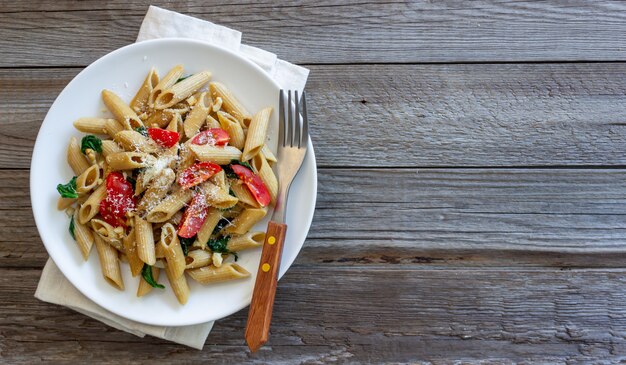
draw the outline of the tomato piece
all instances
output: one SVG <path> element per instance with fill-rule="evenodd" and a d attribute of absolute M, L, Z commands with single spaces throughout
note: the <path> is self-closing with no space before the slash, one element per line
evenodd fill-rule
<path fill-rule="evenodd" d="M 202 194 L 195 194 L 189 205 L 184 212 L 178 228 L 178 236 L 185 238 L 190 238 L 197 234 L 207 217 L 208 213 L 208 205 L 206 201 L 206 197 Z"/>
<path fill-rule="evenodd" d="M 104 221 L 115 227 L 126 227 L 126 213 L 131 210 L 135 209 L 135 200 L 133 196 L 133 190 L 132 186 L 124 177 L 120 172 L 112 172 L 107 176 L 105 184 L 107 193 L 106 198 L 102 200 L 99 207 L 99 211 Z"/>
<path fill-rule="evenodd" d="M 248 168 L 244 166 L 236 164 L 231 165 L 232 170 L 236 173 L 239 178 L 247 187 L 258 203 L 263 207 L 269 205 L 271 198 L 269 191 L 266 186 L 258 175 Z"/>
<path fill-rule="evenodd" d="M 179 185 L 184 188 L 189 188 L 199 184 L 205 181 L 211 177 L 223 169 L 217 164 L 210 162 L 199 162 L 182 171 L 180 174 L 178 181 Z"/>
<path fill-rule="evenodd" d="M 230 138 L 227 132 L 220 128 L 212 128 L 207 130 L 202 131 L 198 134 L 192 139 L 191 143 L 197 145 L 203 145 L 208 144 L 217 146 L 221 146 L 225 145 L 229 142 Z"/>
<path fill-rule="evenodd" d="M 177 144 L 180 138 L 179 133 L 159 128 L 148 128 L 147 130 L 149 135 L 156 143 L 165 148 L 170 148 Z"/>

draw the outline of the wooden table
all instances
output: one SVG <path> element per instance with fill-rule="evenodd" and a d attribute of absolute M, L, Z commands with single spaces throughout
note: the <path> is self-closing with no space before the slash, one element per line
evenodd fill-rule
<path fill-rule="evenodd" d="M 554 363 L 616 362 L 626 360 L 626 3 L 601 1 L 507 2 L 365 2 L 303 1 L 293 5 L 242 0 L 235 5 L 197 1 L 0 1 L 0 311 L 0 361 L 13 364 L 98 362 L 114 364 L 147 361 L 186 363 L 379 363 L 383 362 Z M 279 285 L 270 343 L 254 355 L 247 351 L 243 337 L 247 309 L 217 322 L 202 352 L 153 338 L 137 338 L 67 309 L 37 301 L 32 297 L 42 268 L 48 256 L 37 233 L 31 211 L 28 186 L 30 156 L 38 128 L 54 98 L 79 71 L 104 54 L 133 42 L 150 3 L 242 30 L 244 41 L 311 69 L 308 87 L 313 140 L 318 157 L 319 191 L 315 217 L 303 251 Z"/>

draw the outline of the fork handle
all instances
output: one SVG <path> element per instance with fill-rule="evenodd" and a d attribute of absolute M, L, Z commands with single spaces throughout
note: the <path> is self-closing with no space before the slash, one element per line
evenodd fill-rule
<path fill-rule="evenodd" d="M 249 311 L 245 334 L 246 341 L 251 351 L 254 352 L 260 348 L 269 338 L 269 330 L 277 284 L 277 280 L 285 237 L 287 228 L 286 224 L 270 221 L 268 225 L 267 231 L 258 270 L 254 289 Z"/>

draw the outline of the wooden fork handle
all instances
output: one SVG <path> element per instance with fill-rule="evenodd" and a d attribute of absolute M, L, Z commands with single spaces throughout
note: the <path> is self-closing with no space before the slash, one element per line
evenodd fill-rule
<path fill-rule="evenodd" d="M 250 305 L 245 334 L 246 341 L 251 351 L 254 352 L 260 348 L 269 338 L 269 330 L 277 284 L 277 280 L 285 237 L 287 228 L 287 225 L 270 221 L 268 227 L 263 247 L 251 303 Z"/>

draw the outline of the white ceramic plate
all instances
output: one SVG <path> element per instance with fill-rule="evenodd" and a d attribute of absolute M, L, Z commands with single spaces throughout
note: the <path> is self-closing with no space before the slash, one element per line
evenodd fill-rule
<path fill-rule="evenodd" d="M 133 44 L 114 51 L 93 63 L 74 78 L 59 95 L 48 112 L 37 137 L 32 158 L 30 185 L 32 208 L 39 233 L 49 254 L 65 276 L 81 292 L 100 306 L 122 317 L 152 325 L 179 326 L 196 324 L 223 318 L 249 305 L 260 258 L 260 249 L 241 252 L 238 263 L 253 274 L 249 279 L 205 286 L 188 279 L 191 293 L 187 305 L 179 305 L 164 274 L 158 280 L 166 286 L 165 290 L 155 289 L 144 298 L 136 298 L 138 279 L 131 277 L 127 263 L 122 263 L 125 291 L 118 291 L 105 282 L 101 274 L 97 254 L 94 247 L 88 261 L 83 261 L 78 249 L 68 231 L 69 220 L 64 212 L 56 210 L 56 183 L 65 183 L 74 175 L 66 162 L 66 149 L 70 137 L 83 135 L 74 129 L 72 122 L 80 117 L 105 115 L 100 93 L 105 88 L 112 90 L 128 102 L 143 81 L 150 67 L 155 66 L 162 77 L 175 64 L 183 64 L 187 75 L 206 69 L 213 73 L 213 80 L 225 83 L 250 111 L 256 111 L 270 104 L 275 107 L 271 122 L 275 129 L 278 122 L 277 114 L 279 86 L 258 66 L 234 53 L 199 41 L 180 39 L 161 39 Z M 310 140 L 308 153 L 301 170 L 291 187 L 287 221 L 288 229 L 279 276 L 283 275 L 295 259 L 303 244 L 311 224 L 316 200 L 317 178 L 314 152 Z M 264 231 L 271 212 L 257 228 Z"/>

